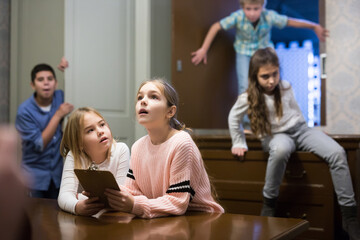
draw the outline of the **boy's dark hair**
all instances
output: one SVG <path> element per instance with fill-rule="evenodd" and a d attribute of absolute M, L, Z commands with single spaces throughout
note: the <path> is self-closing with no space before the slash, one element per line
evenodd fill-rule
<path fill-rule="evenodd" d="M 56 76 L 54 71 L 52 67 L 50 65 L 43 63 L 42 64 L 38 64 L 32 69 L 31 74 L 31 80 L 33 83 L 36 77 L 36 74 L 41 71 L 48 71 L 52 72 L 53 75 L 56 81 Z"/>

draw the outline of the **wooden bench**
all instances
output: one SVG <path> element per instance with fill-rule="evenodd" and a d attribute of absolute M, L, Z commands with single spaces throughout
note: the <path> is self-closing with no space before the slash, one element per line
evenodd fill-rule
<path fill-rule="evenodd" d="M 301 235 L 301 239 L 333 239 L 335 235 L 341 233 L 341 218 L 328 166 L 321 158 L 309 152 L 296 151 L 291 155 L 281 187 L 278 206 L 278 216 L 282 217 L 303 218 L 310 222 L 310 227 L 308 231 Z M 255 215 L 259 215 L 262 204 L 262 190 L 264 182 L 268 154 L 262 151 L 260 141 L 253 136 L 246 136 L 249 149 L 243 161 L 239 161 L 231 153 L 231 140 L 229 136 L 192 136 L 199 148 L 210 176 L 219 196 L 219 200 L 227 212 Z M 346 151 L 355 191 L 359 193 L 360 162 L 360 136 L 331 136 L 343 146 Z M 357 194 L 357 201 L 360 202 L 359 194 Z"/>

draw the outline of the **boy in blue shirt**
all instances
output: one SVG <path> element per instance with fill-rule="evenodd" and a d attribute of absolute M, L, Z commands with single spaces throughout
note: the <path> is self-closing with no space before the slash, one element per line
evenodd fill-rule
<path fill-rule="evenodd" d="M 58 195 L 63 167 L 63 160 L 59 152 L 59 148 L 62 137 L 62 119 L 73 110 L 73 105 L 64 102 L 64 94 L 62 90 L 56 90 L 57 84 L 55 73 L 52 67 L 46 64 L 38 64 L 33 69 L 31 73 L 31 86 L 34 90 L 34 94 L 20 105 L 17 113 L 15 125 L 21 136 L 22 142 L 22 164 L 24 169 L 29 173 L 32 178 L 32 183 L 30 187 L 30 197 L 51 198 L 56 199 Z"/>
<path fill-rule="evenodd" d="M 232 28 L 236 28 L 236 35 L 234 45 L 236 53 L 236 69 L 238 81 L 238 93 L 239 95 L 247 89 L 248 85 L 248 74 L 250 58 L 257 49 L 269 47 L 274 47 L 271 41 L 271 28 L 274 26 L 280 28 L 287 26 L 312 29 L 318 37 L 320 41 L 325 41 L 325 37 L 328 36 L 328 31 L 319 24 L 304 20 L 292 18 L 279 14 L 272 10 L 267 10 L 263 8 L 264 0 L 240 0 L 241 9 L 213 24 L 208 32 L 202 45 L 198 50 L 192 53 L 192 63 L 196 65 L 202 62 L 207 63 L 207 52 L 213 40 L 218 32 L 222 29 L 227 30 Z"/>

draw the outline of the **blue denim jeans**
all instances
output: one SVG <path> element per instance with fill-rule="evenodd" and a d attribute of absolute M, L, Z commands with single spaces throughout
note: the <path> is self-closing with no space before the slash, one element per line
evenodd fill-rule
<path fill-rule="evenodd" d="M 35 198 L 42 198 L 57 199 L 59 192 L 59 188 L 56 188 L 56 187 L 53 181 L 52 180 L 49 186 L 49 189 L 45 191 L 31 189 L 29 193 L 29 196 Z"/>
<path fill-rule="evenodd" d="M 248 76 L 249 68 L 250 56 L 245 55 L 237 53 L 236 54 L 236 68 L 238 83 L 238 95 L 239 95 L 247 90 L 248 86 Z M 246 116 L 245 114 L 242 124 L 244 129 L 250 130 L 250 121 L 247 114 Z"/>
<path fill-rule="evenodd" d="M 239 95 L 244 92 L 245 92 L 248 87 L 248 79 L 249 65 L 250 59 L 251 57 L 249 56 L 237 53 L 236 54 L 236 68 L 238 83 L 238 93 Z"/>

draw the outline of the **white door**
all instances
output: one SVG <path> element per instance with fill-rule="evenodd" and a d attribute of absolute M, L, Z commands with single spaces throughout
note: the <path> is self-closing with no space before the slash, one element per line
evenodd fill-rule
<path fill-rule="evenodd" d="M 70 65 L 65 74 L 65 99 L 76 107 L 93 106 L 103 115 L 110 125 L 114 137 L 130 146 L 134 141 L 135 130 L 134 101 L 134 84 L 134 44 L 135 8 L 133 0 L 65 0 L 65 56 L 68 60 Z"/>

